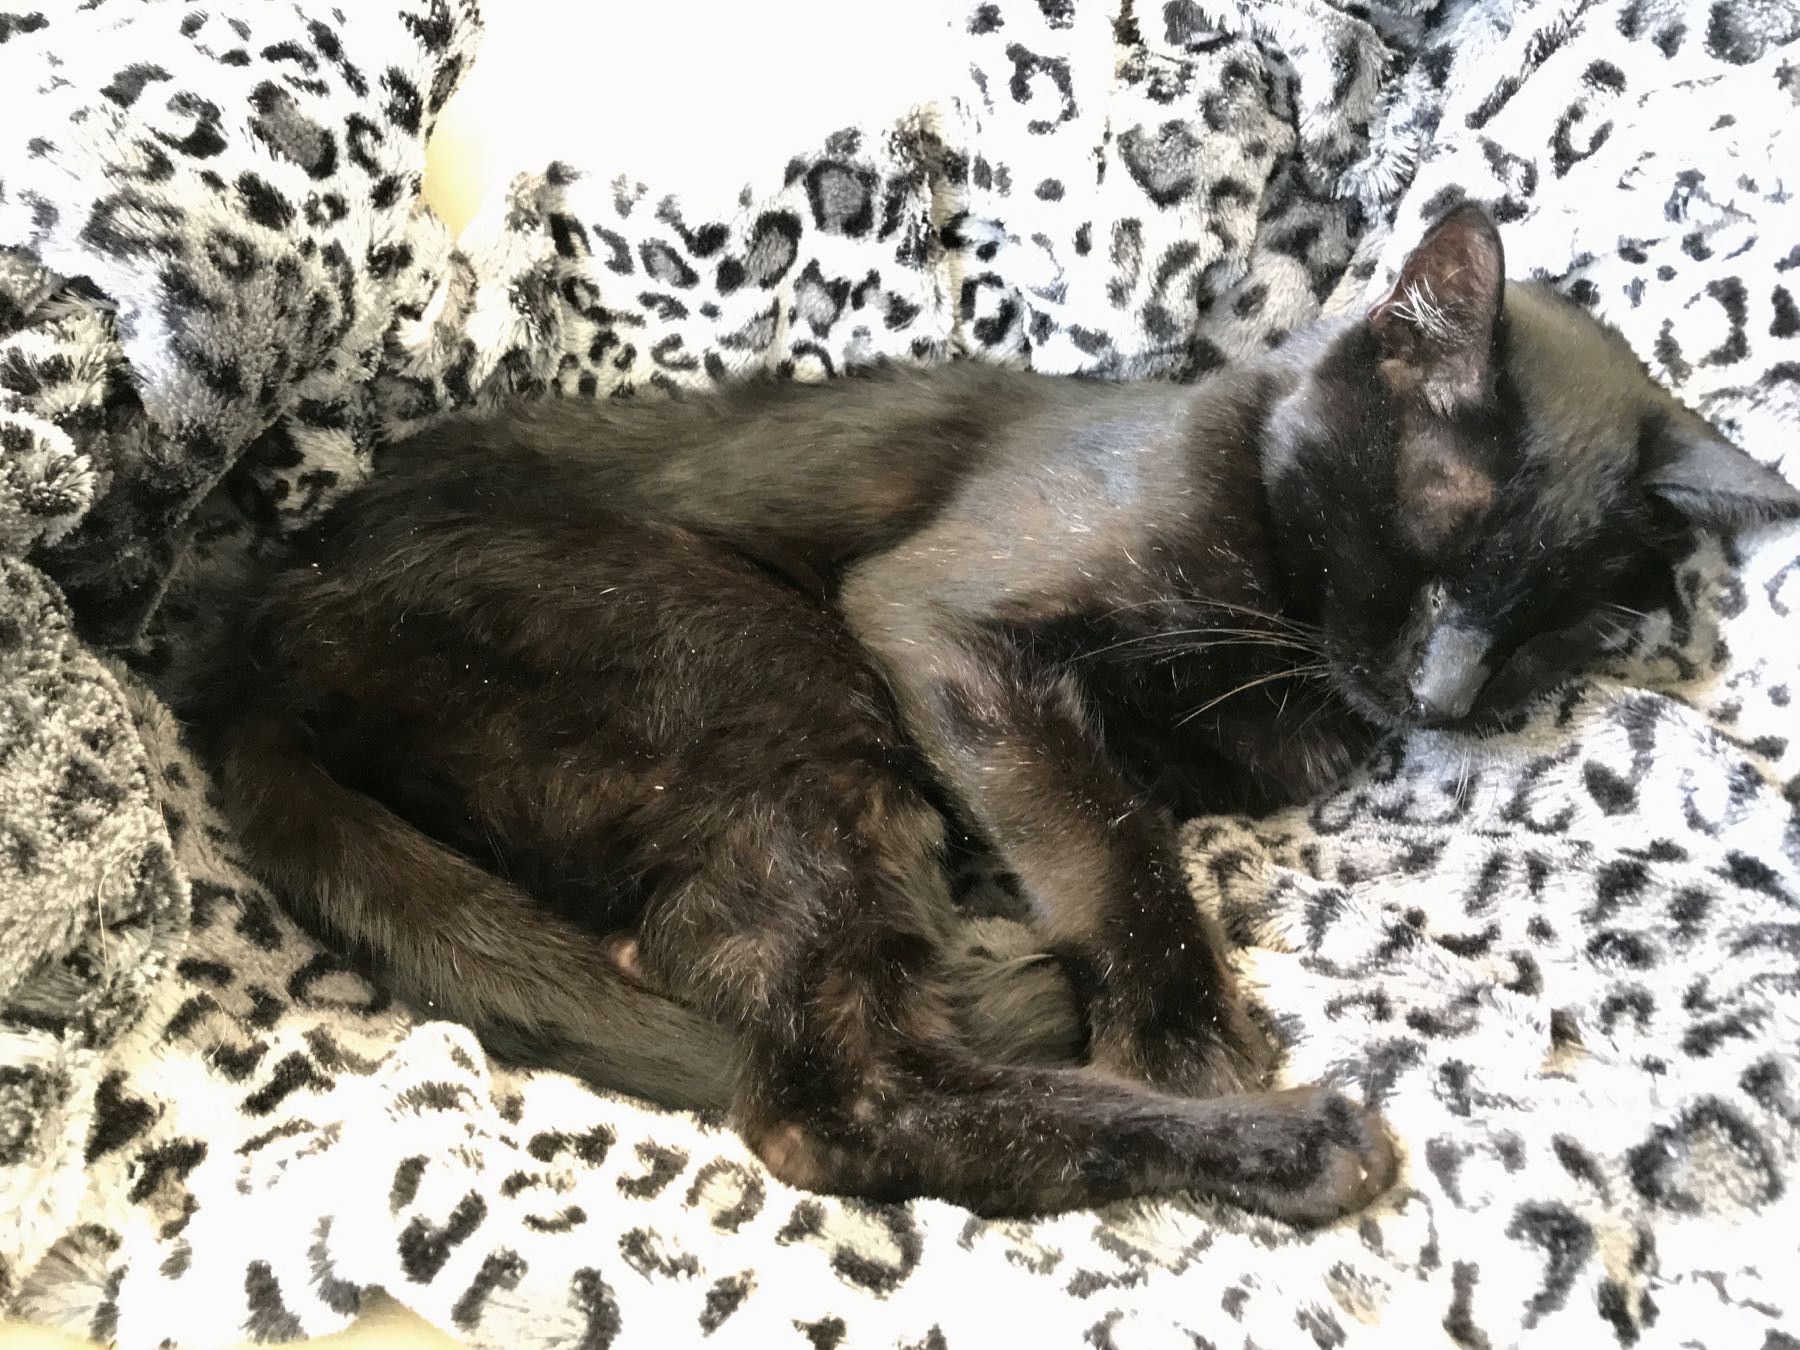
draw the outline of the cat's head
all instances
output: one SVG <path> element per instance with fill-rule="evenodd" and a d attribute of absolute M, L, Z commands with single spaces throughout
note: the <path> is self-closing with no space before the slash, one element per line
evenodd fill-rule
<path fill-rule="evenodd" d="M 1333 681 L 1353 707 L 1385 726 L 1481 724 L 1509 714 L 1589 661 L 1634 610 L 1653 606 L 1668 593 L 1672 564 L 1697 528 L 1719 530 L 1800 515 L 1800 491 L 1735 447 L 1657 384 L 1618 334 L 1541 285 L 1505 281 L 1501 240 L 1485 211 L 1465 204 L 1438 221 L 1406 261 L 1392 291 L 1366 311 L 1324 326 L 1286 357 L 1295 381 L 1270 414 L 1263 475 L 1291 597 L 1321 630 Z"/>

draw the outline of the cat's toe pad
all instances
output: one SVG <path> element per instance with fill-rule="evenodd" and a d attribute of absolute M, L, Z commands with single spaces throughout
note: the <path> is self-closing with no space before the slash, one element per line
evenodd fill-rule
<path fill-rule="evenodd" d="M 1244 1149 L 1234 1175 L 1220 1190 L 1232 1199 L 1281 1219 L 1300 1224 L 1326 1223 L 1365 1207 L 1394 1184 L 1400 1164 L 1397 1148 L 1380 1117 L 1342 1094 L 1316 1085 L 1263 1094 L 1247 1099 L 1250 1109 L 1243 1119 Z"/>

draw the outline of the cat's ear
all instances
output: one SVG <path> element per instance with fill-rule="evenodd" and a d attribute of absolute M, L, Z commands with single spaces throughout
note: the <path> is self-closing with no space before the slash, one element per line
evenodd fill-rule
<path fill-rule="evenodd" d="M 1661 422 L 1646 436 L 1643 450 L 1644 484 L 1649 492 L 1672 506 L 1695 525 L 1724 530 L 1769 521 L 1800 518 L 1800 489 L 1738 448 L 1696 416 L 1687 415 Z"/>
<path fill-rule="evenodd" d="M 1482 402 L 1492 390 L 1494 335 L 1504 293 L 1504 256 L 1498 230 L 1488 213 L 1476 203 L 1464 203 L 1435 223 L 1404 263 L 1393 289 L 1371 309 L 1368 322 L 1381 347 L 1381 373 L 1396 393 L 1420 393 L 1441 414 Z"/>

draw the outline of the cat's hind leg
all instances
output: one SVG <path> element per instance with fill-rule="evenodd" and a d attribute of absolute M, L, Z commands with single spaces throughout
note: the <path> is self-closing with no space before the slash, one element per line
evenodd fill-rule
<path fill-rule="evenodd" d="M 745 1137 L 775 1175 L 801 1188 L 895 1200 L 921 1195 L 940 1197 L 989 1215 L 1029 1215 L 1177 1191 L 1208 1195 L 1302 1224 L 1328 1222 L 1366 1205 L 1394 1181 L 1394 1148 L 1376 1117 L 1336 1091 L 1317 1087 L 1192 1099 L 1081 1069 L 1002 1065 L 979 1059 L 951 1034 L 943 1003 L 927 986 L 893 987 L 880 974 L 868 979 L 841 974 L 823 979 L 787 1016 L 760 1029 L 735 1113 Z"/>
<path fill-rule="evenodd" d="M 1316 1087 L 1188 1099 L 1084 1068 L 1004 1064 L 974 1051 L 956 1012 L 953 970 L 937 927 L 945 881 L 938 857 L 938 819 L 902 781 L 833 761 L 794 781 L 830 781 L 832 809 L 747 792 L 696 849 L 709 863 L 647 913 L 639 931 L 641 957 L 652 979 L 734 1027 L 747 1055 L 731 1114 L 747 1140 L 776 1176 L 803 1189 L 888 1199 L 936 1195 L 985 1214 L 1033 1214 L 1173 1191 L 1205 1193 L 1298 1222 L 1326 1222 L 1364 1205 L 1393 1180 L 1394 1150 L 1377 1119 L 1342 1094 Z"/>

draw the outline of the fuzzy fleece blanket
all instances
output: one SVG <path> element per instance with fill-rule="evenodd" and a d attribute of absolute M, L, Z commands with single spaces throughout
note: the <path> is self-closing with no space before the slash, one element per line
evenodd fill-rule
<path fill-rule="evenodd" d="M 1287 1044 L 1289 1076 L 1339 1082 L 1381 1106 L 1408 1147 L 1402 1186 L 1370 1213 L 1310 1235 L 1218 1206 L 1174 1200 L 1028 1222 L 982 1222 L 940 1202 L 887 1207 L 810 1198 L 775 1183 L 722 1125 L 489 1064 L 468 1032 L 392 1004 L 295 927 L 248 875 L 160 698 L 208 623 L 206 595 L 257 543 L 310 518 L 366 472 L 381 440 L 499 393 L 648 397 L 764 369 L 823 379 L 871 358 L 1002 360 L 1128 378 L 1189 378 L 1379 287 L 1424 220 L 1465 195 L 1495 206 L 1515 273 L 1538 272 L 1624 328 L 1653 371 L 1761 458 L 1800 474 L 1800 143 L 1800 13 L 1789 0 L 1167 0 L 983 0 L 958 11 L 941 36 L 966 56 L 966 83 L 920 90 L 916 115 L 770 153 L 726 210 L 702 212 L 595 162 L 528 173 L 457 246 L 418 202 L 424 137 L 480 40 L 470 1 L 50 0 L 0 21 L 0 765 L 0 1309 L 131 1347 L 290 1339 L 342 1328 L 377 1287 L 475 1344 L 531 1346 L 1735 1346 L 1800 1346 L 1800 619 L 1800 536 L 1790 529 L 1711 543 L 1682 567 L 1678 610 L 1647 617 L 1617 667 L 1572 690 L 1519 733 L 1476 744 L 1430 734 L 1388 744 L 1333 797 L 1272 820 L 1193 823 L 1195 901 L 1223 912 L 1251 988 Z"/>

